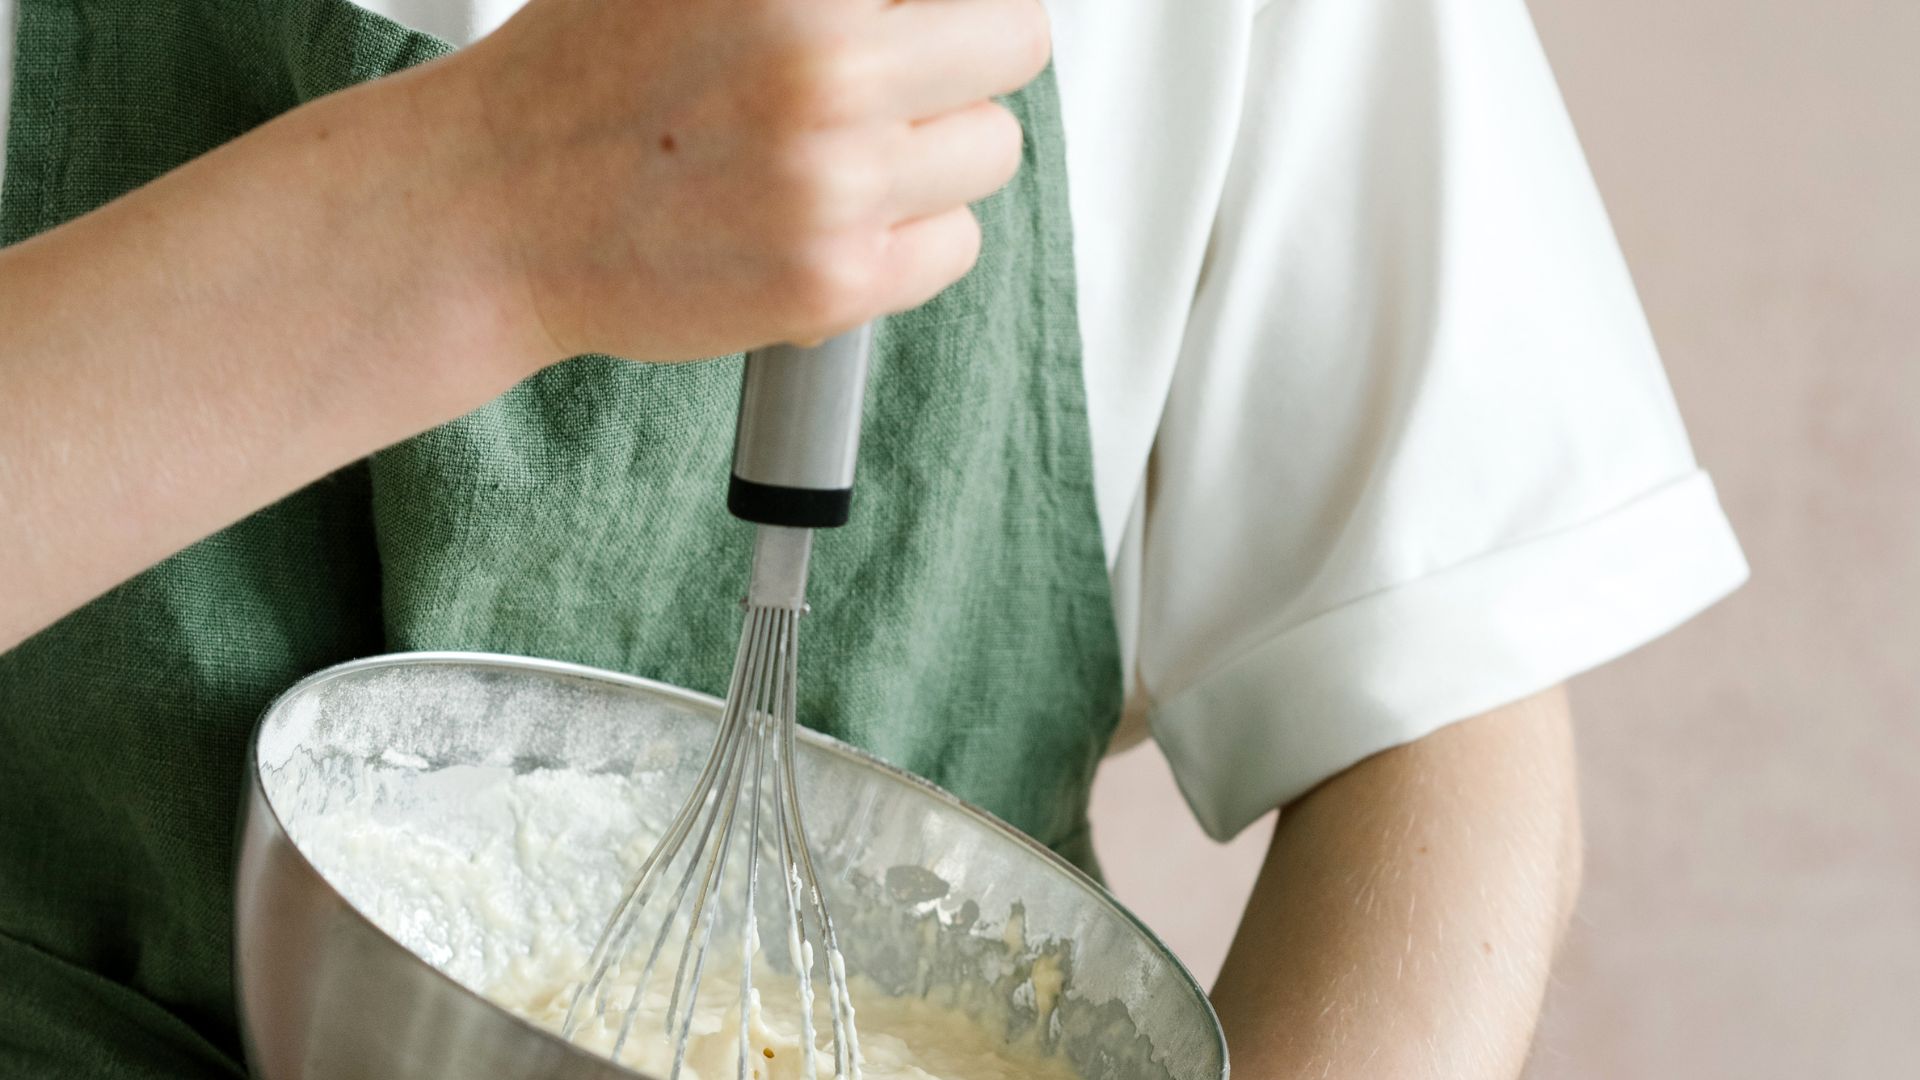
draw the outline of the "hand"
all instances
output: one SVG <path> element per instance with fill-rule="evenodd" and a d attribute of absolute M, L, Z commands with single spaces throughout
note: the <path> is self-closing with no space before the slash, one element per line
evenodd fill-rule
<path fill-rule="evenodd" d="M 662 362 L 725 354 L 773 342 L 813 340 L 929 298 L 966 272 L 978 254 L 979 229 L 966 207 L 1010 178 L 1022 152 L 1017 123 L 988 98 L 1018 88 L 1045 66 L 1049 40 L 1037 0 L 536 0 L 507 25 L 466 52 L 297 108 L 101 208 L 0 253 L 0 557 L 11 569 L 0 617 L 0 651 L 162 557 L 356 458 L 477 407 L 544 365 L 586 351 Z"/>
<path fill-rule="evenodd" d="M 462 188 L 446 205 L 477 208 L 469 223 L 492 234 L 504 304 L 518 304 L 536 365 L 590 350 L 661 362 L 718 355 L 775 341 L 814 340 L 929 299 L 967 272 L 978 255 L 981 233 L 966 204 L 990 195 L 1014 174 L 1021 156 L 1021 133 L 1014 116 L 989 98 L 1018 89 L 1044 68 L 1051 47 L 1039 0 L 535 0 L 494 35 L 420 73 L 420 89 L 447 102 L 465 141 L 445 179 Z"/>

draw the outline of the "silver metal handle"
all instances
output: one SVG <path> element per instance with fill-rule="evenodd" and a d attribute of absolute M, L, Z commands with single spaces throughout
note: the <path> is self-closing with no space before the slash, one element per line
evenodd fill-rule
<path fill-rule="evenodd" d="M 760 524 L 812 529 L 843 525 L 849 516 L 873 328 L 869 324 L 812 347 L 782 345 L 756 350 L 746 357 L 727 507 L 735 516 Z"/>

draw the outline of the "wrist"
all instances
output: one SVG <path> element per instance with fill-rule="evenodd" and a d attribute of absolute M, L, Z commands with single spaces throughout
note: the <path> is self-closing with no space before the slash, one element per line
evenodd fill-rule
<path fill-rule="evenodd" d="M 333 151 L 350 212 L 360 223 L 345 240 L 374 293 L 363 298 L 373 314 L 390 313 L 399 324 L 390 329 L 407 337 L 406 368 L 416 390 L 448 417 L 469 411 L 565 355 L 546 332 L 528 298 L 496 177 L 476 96 L 459 85 L 465 73 L 442 61 L 314 102 L 308 138 L 329 141 L 345 137 L 347 144 Z"/>

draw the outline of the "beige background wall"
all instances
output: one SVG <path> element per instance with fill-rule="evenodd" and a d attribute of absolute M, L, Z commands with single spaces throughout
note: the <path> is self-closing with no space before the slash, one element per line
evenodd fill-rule
<path fill-rule="evenodd" d="M 1700 458 L 1713 474 L 1756 573 L 1746 590 L 1677 633 L 1576 684 L 1589 832 L 1588 883 L 1539 1040 L 1530 1080 L 1586 1078 L 1887 1078 L 1920 1075 L 1920 0 L 1533 0 L 1535 15 L 1639 284 Z M 1223 850 L 1206 843 L 1180 813 L 1163 765 L 1148 748 L 1108 763 L 1096 801 L 1103 851 L 1118 893 L 1160 929 L 1206 980 L 1216 971 L 1265 839 L 1258 832 Z M 1193 880 L 1222 882 L 1196 898 Z"/>

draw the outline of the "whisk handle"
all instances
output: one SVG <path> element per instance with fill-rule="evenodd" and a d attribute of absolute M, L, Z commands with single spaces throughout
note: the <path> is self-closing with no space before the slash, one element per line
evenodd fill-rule
<path fill-rule="evenodd" d="M 739 518 L 759 524 L 806 528 L 829 528 L 845 524 L 849 517 L 872 335 L 870 324 L 813 346 L 777 345 L 753 351 L 746 357 L 727 509 Z"/>

